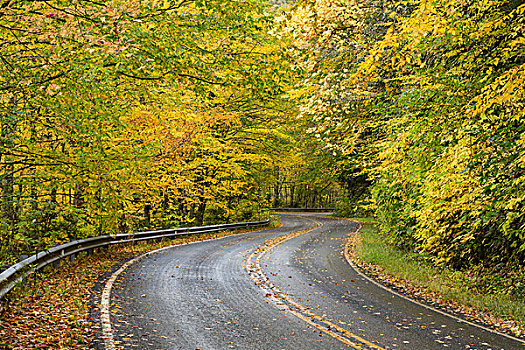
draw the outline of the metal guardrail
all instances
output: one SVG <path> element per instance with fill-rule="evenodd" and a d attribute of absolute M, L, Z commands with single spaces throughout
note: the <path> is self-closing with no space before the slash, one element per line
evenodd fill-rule
<path fill-rule="evenodd" d="M 335 212 L 337 208 L 268 208 L 268 210 L 272 211 L 281 212 Z"/>
<path fill-rule="evenodd" d="M 93 249 L 111 245 L 118 244 L 171 237 L 216 232 L 232 229 L 237 229 L 259 227 L 269 225 L 269 220 L 264 221 L 235 223 L 227 224 L 203 226 L 140 232 L 136 233 L 123 233 L 112 236 L 108 235 L 93 237 L 85 239 L 72 241 L 40 252 L 23 260 L 20 262 L 9 267 L 0 274 L 0 300 L 19 283 L 30 274 L 48 265 L 56 262 L 67 257 L 73 257 L 77 254 L 86 251 L 92 253 Z"/>

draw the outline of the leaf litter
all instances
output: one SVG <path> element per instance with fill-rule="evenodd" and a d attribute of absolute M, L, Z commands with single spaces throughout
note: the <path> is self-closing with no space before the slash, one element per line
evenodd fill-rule
<path fill-rule="evenodd" d="M 99 250 L 91 256 L 82 256 L 72 262 L 63 259 L 59 268 L 46 267 L 43 272 L 34 273 L 20 286 L 15 288 L 0 305 L 0 350 L 31 349 L 90 349 L 100 330 L 99 322 L 92 318 L 92 308 L 98 308 L 98 304 L 92 302 L 93 298 L 100 301 L 100 296 L 93 295 L 95 282 L 103 277 L 107 270 L 125 260 L 144 252 L 171 245 L 175 245 L 216 238 L 244 232 L 249 230 L 237 230 L 178 238 L 148 244 L 144 243 L 124 245 Z"/>

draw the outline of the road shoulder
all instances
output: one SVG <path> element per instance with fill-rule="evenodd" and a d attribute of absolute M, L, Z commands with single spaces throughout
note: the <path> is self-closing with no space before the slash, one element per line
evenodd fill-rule
<path fill-rule="evenodd" d="M 481 311 L 477 311 L 452 299 L 447 298 L 432 290 L 430 287 L 419 285 L 388 272 L 388 269 L 380 265 L 364 261 L 357 248 L 363 243 L 361 239 L 360 231 L 365 225 L 369 226 L 372 224 L 365 222 L 361 222 L 357 220 L 350 220 L 361 224 L 357 232 L 350 233 L 347 238 L 344 251 L 345 258 L 351 267 L 364 277 L 379 287 L 389 291 L 391 293 L 414 303 L 462 322 L 506 337 L 525 345 L 525 328 L 516 321 L 511 319 L 506 319 L 491 315 L 487 310 Z"/>

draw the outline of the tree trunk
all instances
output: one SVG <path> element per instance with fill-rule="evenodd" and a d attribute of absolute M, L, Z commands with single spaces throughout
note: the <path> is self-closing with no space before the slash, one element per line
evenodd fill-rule
<path fill-rule="evenodd" d="M 151 206 L 150 204 L 146 204 L 144 207 L 144 215 L 145 219 L 144 222 L 146 227 L 150 227 L 151 225 Z"/>
<path fill-rule="evenodd" d="M 10 164 L 5 166 L 4 174 L 3 174 L 1 183 L 2 189 L 2 217 L 7 224 L 13 229 L 15 224 L 14 196 L 14 178 L 13 173 L 14 169 L 14 165 Z"/>
<path fill-rule="evenodd" d="M 197 226 L 202 226 L 204 222 L 204 216 L 206 208 L 206 202 L 204 198 L 200 198 L 200 201 L 197 206 L 197 210 L 195 216 L 195 222 Z"/>

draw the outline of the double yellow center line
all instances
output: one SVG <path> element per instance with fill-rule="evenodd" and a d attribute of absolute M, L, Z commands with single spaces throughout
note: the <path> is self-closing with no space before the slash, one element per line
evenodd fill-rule
<path fill-rule="evenodd" d="M 265 242 L 258 247 L 248 257 L 246 266 L 248 273 L 256 285 L 261 288 L 280 305 L 284 305 L 287 311 L 319 330 L 348 345 L 356 349 L 363 350 L 368 349 L 385 350 L 385 349 L 323 318 L 309 310 L 285 294 L 277 288 L 263 272 L 260 262 L 263 256 L 272 249 L 282 243 L 298 236 L 312 231 L 323 226 L 322 222 L 314 221 L 315 225 L 309 229 L 293 232 Z"/>

